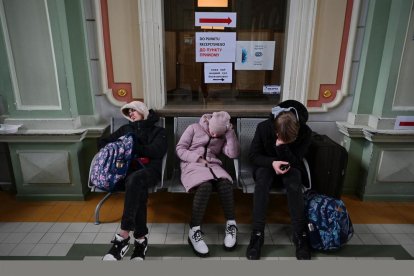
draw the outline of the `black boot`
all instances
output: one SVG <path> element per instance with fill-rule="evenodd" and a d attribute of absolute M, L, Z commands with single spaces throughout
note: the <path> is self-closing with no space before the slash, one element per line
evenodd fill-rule
<path fill-rule="evenodd" d="M 294 234 L 294 238 L 293 240 L 296 247 L 296 258 L 299 260 L 310 260 L 311 258 L 311 250 L 309 244 L 309 237 L 307 232 L 303 230 L 303 232 L 298 234 Z"/>
<path fill-rule="evenodd" d="M 251 233 L 251 237 L 250 242 L 247 249 L 246 254 L 247 259 L 252 260 L 259 260 L 261 255 L 261 248 L 264 242 L 264 232 L 258 231 L 254 231 Z"/>

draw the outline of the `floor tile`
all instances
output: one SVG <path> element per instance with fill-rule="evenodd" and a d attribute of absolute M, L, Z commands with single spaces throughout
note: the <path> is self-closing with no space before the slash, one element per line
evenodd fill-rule
<path fill-rule="evenodd" d="M 164 244 L 166 239 L 166 234 L 164 233 L 150 233 L 148 237 L 148 240 L 149 244 Z"/>
<path fill-rule="evenodd" d="M 409 245 L 414 244 L 414 237 L 411 237 L 410 234 L 398 233 L 394 234 L 392 234 L 393 238 L 394 238 L 400 243 L 398 244 L 402 244 Z"/>
<path fill-rule="evenodd" d="M 9 256 L 27 256 L 31 250 L 35 247 L 35 244 L 31 243 L 20 243 L 10 252 Z"/>
<path fill-rule="evenodd" d="M 10 253 L 17 245 L 16 243 L 11 244 L 11 243 L 9 244 L 1 244 L 0 247 L 0 256 L 8 256 Z"/>
<path fill-rule="evenodd" d="M 360 239 L 359 234 L 354 234 L 352 238 L 348 241 L 348 244 L 353 245 L 363 244 L 363 241 Z"/>
<path fill-rule="evenodd" d="M 31 232 L 33 228 L 37 225 L 37 222 L 33 222 L 27 223 L 29 222 L 22 222 L 14 231 L 14 232 L 19 233 L 24 233 Z"/>
<path fill-rule="evenodd" d="M 167 233 L 168 229 L 168 223 L 153 223 L 149 231 L 151 233 L 165 233 L 163 234 Z"/>
<path fill-rule="evenodd" d="M 239 233 L 248 233 L 250 234 L 252 230 L 251 227 L 251 225 L 249 224 L 237 224 L 238 232 Z"/>
<path fill-rule="evenodd" d="M 41 222 L 37 223 L 35 227 L 30 231 L 32 232 L 37 232 L 46 233 L 54 224 L 55 223 L 47 222 Z"/>
<path fill-rule="evenodd" d="M 55 244 L 36 244 L 34 248 L 29 252 L 28 256 L 47 256 L 51 249 L 54 245 Z"/>
<path fill-rule="evenodd" d="M 373 233 L 378 234 L 376 233 L 383 234 L 388 233 L 386 229 L 382 226 L 384 225 L 378 224 L 368 224 L 366 225 L 370 232 Z"/>
<path fill-rule="evenodd" d="M 414 245 L 402 245 L 405 250 L 414 258 Z"/>
<path fill-rule="evenodd" d="M 399 244 L 399 242 L 391 235 L 387 233 L 388 234 L 375 234 L 375 237 L 379 240 L 381 244 Z"/>
<path fill-rule="evenodd" d="M 97 233 L 97 234 L 93 242 L 93 244 L 109 244 L 112 239 L 113 239 L 114 235 L 114 233 Z"/>
<path fill-rule="evenodd" d="M 8 222 L 0 224 L 0 232 L 7 232 L 11 233 L 12 232 L 21 225 L 21 222 Z"/>
<path fill-rule="evenodd" d="M 167 233 L 170 234 L 182 234 L 184 233 L 185 225 L 184 223 L 170 223 L 168 226 Z"/>
<path fill-rule="evenodd" d="M 166 236 L 165 243 L 168 244 L 183 244 L 184 242 L 184 235 L 183 233 L 179 234 L 169 233 Z M 187 242 L 186 240 L 185 242 Z"/>
<path fill-rule="evenodd" d="M 34 232 L 30 233 L 20 242 L 23 243 L 38 243 L 42 238 L 45 234 L 46 233 L 32 233 Z"/>
<path fill-rule="evenodd" d="M 237 238 L 237 243 L 241 245 L 248 245 L 250 242 L 250 234 L 248 233 L 238 233 Z M 219 240 L 223 241 L 224 239 L 224 234 L 220 236 Z"/>
<path fill-rule="evenodd" d="M 78 232 L 76 233 L 82 232 L 83 228 L 84 229 L 86 225 L 86 223 L 71 223 L 65 230 L 65 232 Z"/>
<path fill-rule="evenodd" d="M 379 240 L 377 240 L 375 236 L 373 235 L 375 234 L 365 234 L 362 233 L 358 234 L 358 235 L 360 239 L 361 239 L 364 244 L 381 244 Z"/>
<path fill-rule="evenodd" d="M 26 237 L 28 233 L 10 233 L 3 241 L 2 243 L 19 243 Z"/>
<path fill-rule="evenodd" d="M 45 234 L 39 242 L 40 243 L 56 243 L 59 239 L 62 234 L 63 233 L 53 233 L 55 232 L 49 233 L 49 232 Z"/>
<path fill-rule="evenodd" d="M 203 237 L 204 237 L 204 240 L 207 245 L 212 244 L 222 244 L 223 240 L 219 240 L 219 236 L 217 232 L 212 232 L 208 233 L 205 233 Z"/>
<path fill-rule="evenodd" d="M 367 226 L 368 225 L 362 224 L 353 224 L 353 226 L 355 233 L 362 234 L 371 233 L 371 232 Z"/>
<path fill-rule="evenodd" d="M 80 233 L 75 243 L 88 244 L 92 244 L 97 234 L 98 233 Z"/>
<path fill-rule="evenodd" d="M 401 228 L 402 224 L 383 224 L 383 226 L 386 230 L 389 233 L 393 234 L 400 233 L 404 233 L 402 226 Z"/>
<path fill-rule="evenodd" d="M 66 255 L 72 246 L 72 244 L 55 244 L 52 248 L 48 254 L 48 256 L 66 256 Z"/>
<path fill-rule="evenodd" d="M 0 232 L 0 243 L 4 242 L 2 241 L 5 240 L 10 233 L 2 232 Z"/>
<path fill-rule="evenodd" d="M 85 227 L 83 228 L 82 232 L 86 232 L 90 233 L 92 232 L 96 233 L 99 232 L 99 231 L 102 226 L 102 224 L 96 225 L 93 223 L 87 223 Z"/>
<path fill-rule="evenodd" d="M 61 243 L 72 244 L 76 241 L 80 233 L 72 232 L 66 232 L 68 233 L 63 233 L 57 242 L 57 243 Z"/>
<path fill-rule="evenodd" d="M 48 231 L 48 232 L 53 233 L 51 232 L 58 233 L 62 233 L 67 229 L 70 224 L 71 223 L 69 223 L 58 222 L 54 224 Z"/>
<path fill-rule="evenodd" d="M 274 244 L 279 245 L 288 245 L 292 244 L 292 242 L 289 236 L 285 235 L 275 235 L 277 236 L 272 235 L 272 239 Z"/>
<path fill-rule="evenodd" d="M 118 230 L 119 223 L 104 223 L 99 230 L 99 232 L 114 233 L 116 233 L 117 228 Z"/>
<path fill-rule="evenodd" d="M 206 234 L 211 233 L 218 233 L 222 231 L 224 231 L 225 227 L 224 224 L 205 224 L 201 226 L 201 230 Z"/>

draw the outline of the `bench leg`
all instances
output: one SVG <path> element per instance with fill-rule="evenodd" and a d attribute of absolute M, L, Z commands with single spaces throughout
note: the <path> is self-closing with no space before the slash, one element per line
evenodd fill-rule
<path fill-rule="evenodd" d="M 99 215 L 100 209 L 103 204 L 112 194 L 111 192 L 108 192 L 105 196 L 97 205 L 95 209 L 95 223 L 93 224 L 98 225 L 100 224 L 99 218 Z"/>

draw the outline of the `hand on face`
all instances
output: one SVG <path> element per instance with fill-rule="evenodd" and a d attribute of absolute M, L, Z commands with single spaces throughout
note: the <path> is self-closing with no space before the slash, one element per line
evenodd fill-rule
<path fill-rule="evenodd" d="M 128 114 L 131 119 L 131 120 L 135 122 L 136 121 L 143 120 L 143 115 L 137 111 L 133 109 L 129 109 Z"/>

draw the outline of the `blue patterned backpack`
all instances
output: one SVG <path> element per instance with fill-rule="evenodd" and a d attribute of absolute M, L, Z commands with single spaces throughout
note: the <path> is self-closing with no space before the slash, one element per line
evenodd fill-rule
<path fill-rule="evenodd" d="M 324 251 L 331 251 L 339 249 L 344 245 L 352 238 L 354 231 L 351 220 L 344 203 L 342 200 L 322 195 L 312 191 L 309 191 L 304 194 L 305 200 L 305 211 L 308 218 L 308 223 L 310 244 L 313 249 Z"/>
<path fill-rule="evenodd" d="M 93 162 L 90 177 L 90 181 L 96 188 L 110 192 L 114 191 L 116 188 L 116 184 L 126 176 L 130 164 L 133 156 L 134 136 L 131 132 L 125 135 L 120 137 L 115 142 L 109 143 L 99 151 L 97 156 Z"/>

